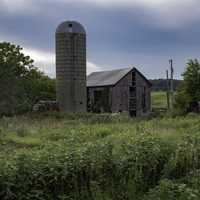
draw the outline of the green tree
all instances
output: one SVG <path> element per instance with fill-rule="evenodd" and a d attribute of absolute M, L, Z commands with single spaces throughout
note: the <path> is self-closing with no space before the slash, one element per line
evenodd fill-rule
<path fill-rule="evenodd" d="M 33 61 L 29 56 L 25 56 L 22 52 L 23 49 L 19 46 L 6 42 L 2 42 L 4 43 L 0 43 L 0 93 L 1 91 L 0 100 L 0 115 L 4 114 L 9 115 L 25 112 L 31 110 L 33 105 L 37 100 L 42 99 L 55 99 L 55 81 L 46 76 L 35 67 L 34 68 Z"/>
<path fill-rule="evenodd" d="M 186 111 L 187 108 L 191 102 L 200 101 L 200 64 L 197 59 L 193 60 L 189 60 L 187 64 L 185 72 L 182 74 L 183 78 L 183 81 L 178 89 L 176 97 L 176 102 L 177 108 L 183 111 Z"/>

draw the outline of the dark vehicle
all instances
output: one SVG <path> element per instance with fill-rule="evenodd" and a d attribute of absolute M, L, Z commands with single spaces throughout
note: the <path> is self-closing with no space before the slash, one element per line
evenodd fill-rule
<path fill-rule="evenodd" d="M 43 100 L 40 101 L 36 104 L 33 106 L 33 110 L 34 112 L 38 112 L 53 111 L 59 111 L 59 105 L 57 101 L 41 101 Z"/>

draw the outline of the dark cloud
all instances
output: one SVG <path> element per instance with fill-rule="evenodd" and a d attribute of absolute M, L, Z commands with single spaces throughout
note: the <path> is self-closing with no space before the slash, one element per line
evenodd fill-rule
<path fill-rule="evenodd" d="M 188 23 L 183 26 L 176 28 L 170 28 L 164 25 L 157 27 L 154 23 L 151 11 L 147 9 L 139 7 L 102 7 L 87 3 L 71 3 L 51 1 L 37 1 L 37 10 L 33 12 L 26 10 L 14 13 L 14 14 L 0 8 L 0 39 L 5 40 L 13 41 L 21 45 L 26 47 L 40 50 L 45 52 L 54 53 L 54 49 L 55 37 L 54 33 L 56 28 L 59 23 L 65 20 L 76 20 L 80 22 L 86 27 L 88 39 L 88 59 L 95 64 L 100 66 L 105 69 L 124 67 L 131 65 L 139 66 L 142 72 L 150 77 L 157 77 L 164 76 L 165 70 L 168 66 L 168 59 L 174 57 L 177 77 L 179 77 L 184 68 L 187 58 L 199 58 L 200 44 L 199 39 L 200 29 L 196 21 Z"/>

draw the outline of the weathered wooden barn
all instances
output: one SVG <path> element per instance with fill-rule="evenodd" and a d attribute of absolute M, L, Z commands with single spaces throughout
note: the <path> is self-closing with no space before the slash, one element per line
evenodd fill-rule
<path fill-rule="evenodd" d="M 88 111 L 100 113 L 101 112 L 113 112 L 111 113 L 120 112 L 128 112 L 132 116 L 141 116 L 148 115 L 151 110 L 151 84 L 144 75 L 135 68 L 124 68 L 126 69 L 121 69 L 109 71 L 94 72 L 87 77 L 87 94 L 88 98 L 87 99 Z"/>

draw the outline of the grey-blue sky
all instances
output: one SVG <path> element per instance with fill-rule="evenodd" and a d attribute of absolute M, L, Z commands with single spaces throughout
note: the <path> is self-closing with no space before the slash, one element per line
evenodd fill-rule
<path fill-rule="evenodd" d="M 189 58 L 199 58 L 200 46 L 199 37 L 200 33 L 199 22 L 200 16 L 199 3 L 195 0 L 182 0 L 181 4 L 179 0 L 140 0 L 123 0 L 109 0 L 105 1 L 95 0 L 57 0 L 59 1 L 45 0 L 41 1 L 37 0 L 31 0 L 27 1 L 23 0 L 0 0 L 2 6 L 0 8 L 0 40 L 12 41 L 23 46 L 27 49 L 27 53 L 32 54 L 36 60 L 37 64 L 43 66 L 46 72 L 53 76 L 55 67 L 52 58 L 54 54 L 54 33 L 57 25 L 64 20 L 76 20 L 82 23 L 85 27 L 87 31 L 87 35 L 89 71 L 112 69 L 130 66 L 135 66 L 150 78 L 157 78 L 165 76 L 165 71 L 168 66 L 168 59 L 173 58 L 175 62 L 175 67 L 176 77 L 179 78 L 184 69 L 185 63 Z"/>

